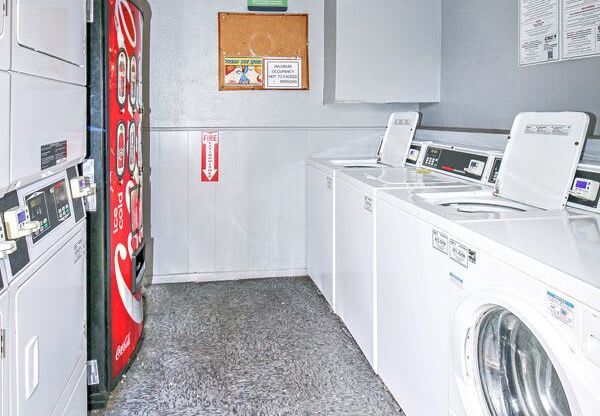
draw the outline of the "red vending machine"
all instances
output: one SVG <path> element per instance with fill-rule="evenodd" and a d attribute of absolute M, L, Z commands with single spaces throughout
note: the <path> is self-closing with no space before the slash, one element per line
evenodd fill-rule
<path fill-rule="evenodd" d="M 90 408 L 104 407 L 110 392 L 133 361 L 140 346 L 144 322 L 142 284 L 145 268 L 145 249 L 143 207 L 143 168 L 145 163 L 142 149 L 143 97 L 143 53 L 144 25 L 149 18 L 149 8 L 146 3 L 136 0 L 94 0 L 93 20 L 88 29 L 89 128 L 88 159 L 84 165 L 84 171 L 94 177 L 97 186 L 96 197 L 87 199 L 88 221 L 88 384 Z"/>

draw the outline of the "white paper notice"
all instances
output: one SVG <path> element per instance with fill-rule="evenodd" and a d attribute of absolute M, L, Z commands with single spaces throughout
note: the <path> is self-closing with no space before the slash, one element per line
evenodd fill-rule
<path fill-rule="evenodd" d="M 600 0 L 563 0 L 562 5 L 562 37 L 563 59 L 572 59 L 593 56 L 600 56 Z"/>
<path fill-rule="evenodd" d="M 520 0 L 519 29 L 519 66 L 557 61 L 560 59 L 559 44 L 559 0 Z"/>
<path fill-rule="evenodd" d="M 300 89 L 302 85 L 302 63 L 300 58 L 264 58 L 265 74 L 265 81 L 264 88 L 269 89 Z"/>

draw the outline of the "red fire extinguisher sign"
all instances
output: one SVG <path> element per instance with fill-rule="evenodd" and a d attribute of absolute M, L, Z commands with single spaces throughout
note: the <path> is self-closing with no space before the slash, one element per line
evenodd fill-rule
<path fill-rule="evenodd" d="M 202 151 L 201 174 L 201 182 L 219 182 L 219 132 L 202 132 Z"/>

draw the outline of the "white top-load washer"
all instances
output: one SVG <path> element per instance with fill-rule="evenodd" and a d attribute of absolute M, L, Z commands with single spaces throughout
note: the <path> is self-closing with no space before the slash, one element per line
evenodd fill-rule
<path fill-rule="evenodd" d="M 338 170 L 356 167 L 375 166 L 403 166 L 405 161 L 408 165 L 417 166 L 423 144 L 412 142 L 421 115 L 417 112 L 391 113 L 384 138 L 381 144 L 377 157 L 359 157 L 340 159 L 320 157 L 311 158 L 307 161 L 306 208 L 306 244 L 307 272 L 332 307 L 334 306 L 333 278 L 335 273 L 334 254 L 334 237 L 335 219 L 334 215 L 335 193 L 335 175 Z"/>
<path fill-rule="evenodd" d="M 433 172 L 427 169 L 398 168 L 386 168 L 348 169 L 338 171 L 336 178 L 334 258 L 336 268 L 334 282 L 335 310 L 344 322 L 373 367 L 377 372 L 377 326 L 376 267 L 376 244 L 375 225 L 377 217 L 376 194 L 384 189 L 400 189 L 433 188 L 439 190 L 458 187 L 462 188 L 470 184 L 464 180 Z M 455 151 L 462 156 L 451 162 L 450 166 L 458 170 L 469 166 L 472 159 L 480 162 L 481 169 L 474 173 L 468 180 L 482 182 L 487 176 L 494 156 L 474 150 L 461 149 Z"/>
<path fill-rule="evenodd" d="M 466 223 L 453 232 L 451 237 L 464 246 L 477 259 L 466 268 L 452 261 L 450 267 L 451 290 L 450 307 L 451 334 L 450 415 L 535 415 L 592 416 L 600 413 L 600 254 L 600 215 L 506 221 Z"/>
<path fill-rule="evenodd" d="M 387 190 L 378 194 L 378 214 L 376 227 L 377 267 L 377 339 L 379 374 L 407 414 L 420 415 L 445 414 L 448 410 L 448 388 L 449 322 L 447 318 L 449 303 L 448 257 L 468 268 L 475 259 L 469 251 L 448 236 L 454 226 L 465 221 L 495 221 L 513 218 L 563 217 L 582 215 L 582 210 L 563 210 L 587 131 L 588 117 L 583 113 L 530 113 L 517 116 L 496 182 L 496 193 L 490 187 L 476 187 L 465 189 L 431 190 Z M 430 146 L 425 156 L 424 166 L 451 174 L 459 174 L 448 163 L 456 157 L 447 150 Z M 535 187 L 529 194 L 522 188 Z M 551 196 L 538 192 L 544 188 Z M 517 201 L 502 195 L 523 199 Z"/>

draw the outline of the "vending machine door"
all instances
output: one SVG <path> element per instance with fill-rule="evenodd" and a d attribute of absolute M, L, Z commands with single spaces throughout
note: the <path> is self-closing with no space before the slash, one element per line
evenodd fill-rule
<path fill-rule="evenodd" d="M 10 97 L 10 75 L 6 72 L 0 71 L 0 198 L 4 195 L 5 191 L 9 184 L 9 133 L 9 119 Z"/>
<path fill-rule="evenodd" d="M 52 79 L 85 85 L 86 81 L 86 1 L 78 0 L 12 0 L 12 19 L 13 25 L 12 48 L 12 69 L 16 71 L 46 77 Z"/>
<path fill-rule="evenodd" d="M 85 360 L 85 309 L 86 305 L 85 252 L 85 225 L 81 224 L 78 228 L 71 232 L 57 244 L 59 248 L 41 257 L 36 264 L 37 271 L 31 273 L 27 272 L 18 279 L 18 283 L 9 289 L 13 300 L 11 306 L 15 331 L 14 347 L 16 367 L 14 382 L 13 412 L 21 416 L 50 415 L 67 389 L 73 375 Z M 83 407 L 79 414 L 86 413 Z"/>
<path fill-rule="evenodd" d="M 86 91 L 85 87 L 27 75 L 12 73 L 11 78 L 11 112 L 10 181 L 12 185 L 20 187 L 63 170 L 82 161 L 86 154 Z"/>
<path fill-rule="evenodd" d="M 107 197 L 108 201 L 110 257 L 111 261 L 110 282 L 112 372 L 110 376 L 113 385 L 127 368 L 137 349 L 143 331 L 143 305 L 141 285 L 144 267 L 144 234 L 142 217 L 142 183 L 143 163 L 139 158 L 141 113 L 139 96 L 140 62 L 142 62 L 143 15 L 136 2 L 125 0 L 108 0 L 108 108 L 109 118 L 108 137 L 109 173 L 106 178 L 110 186 L 110 193 Z"/>
<path fill-rule="evenodd" d="M 8 7 L 8 0 L 0 0 L 0 70 L 8 70 L 10 66 L 10 23 L 8 15 L 9 8 Z"/>

